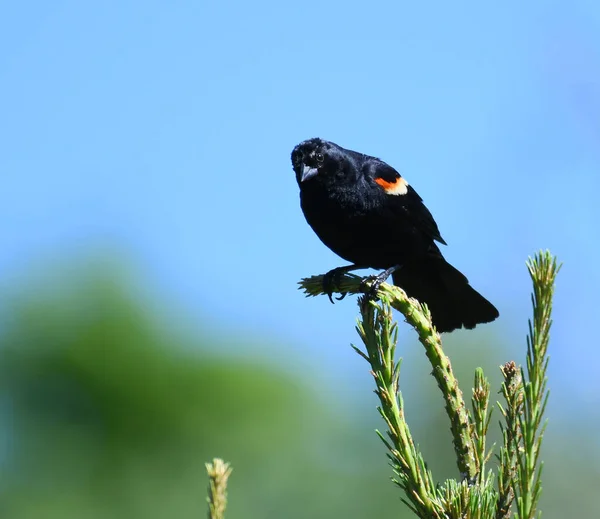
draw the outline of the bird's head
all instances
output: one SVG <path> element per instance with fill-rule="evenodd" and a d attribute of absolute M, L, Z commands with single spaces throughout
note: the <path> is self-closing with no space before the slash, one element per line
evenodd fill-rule
<path fill-rule="evenodd" d="M 312 138 L 297 145 L 292 152 L 291 158 L 294 171 L 299 185 L 312 181 L 318 180 L 325 181 L 341 174 L 347 161 L 347 157 L 342 148 L 331 142 L 318 138 Z"/>

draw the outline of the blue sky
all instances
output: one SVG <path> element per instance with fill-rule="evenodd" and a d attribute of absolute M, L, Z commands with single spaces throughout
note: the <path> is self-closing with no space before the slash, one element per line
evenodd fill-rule
<path fill-rule="evenodd" d="M 282 361 L 317 363 L 348 357 L 348 367 L 336 368 L 340 377 L 355 378 L 364 368 L 346 346 L 357 339 L 352 325 L 357 309 L 351 300 L 332 307 L 324 298 L 306 301 L 296 289 L 297 279 L 344 264 L 321 244 L 304 221 L 288 156 L 295 143 L 316 135 L 381 158 L 400 170 L 426 201 L 449 245 L 443 252 L 500 310 L 502 319 L 476 332 L 452 334 L 458 342 L 497 333 L 514 343 L 523 344 L 530 304 L 525 258 L 538 248 L 550 248 L 565 263 L 557 289 L 551 373 L 559 402 L 574 399 L 576 406 L 600 405 L 596 324 L 598 319 L 600 193 L 600 6 L 595 2 L 506 2 L 495 6 L 474 2 L 287 2 L 131 1 L 81 2 L 56 0 L 0 3 L 0 172 L 4 180 L 0 195 L 2 280 L 9 282 L 43 264 L 104 245 L 123 252 L 141 272 L 139 277 L 192 316 L 212 324 L 273 337 L 290 346 L 276 351 Z"/>

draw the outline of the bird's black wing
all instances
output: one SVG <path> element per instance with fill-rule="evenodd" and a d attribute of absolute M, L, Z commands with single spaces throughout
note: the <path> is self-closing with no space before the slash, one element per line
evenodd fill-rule
<path fill-rule="evenodd" d="M 430 238 L 441 243 L 446 244 L 433 217 L 418 194 L 396 170 L 384 162 L 379 160 L 369 162 L 368 175 L 374 182 L 386 195 L 388 206 L 397 216 L 410 223 Z"/>

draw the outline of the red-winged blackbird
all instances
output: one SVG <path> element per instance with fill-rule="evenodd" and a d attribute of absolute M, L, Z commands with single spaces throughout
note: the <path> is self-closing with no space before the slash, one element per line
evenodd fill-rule
<path fill-rule="evenodd" d="M 343 148 L 317 137 L 303 142 L 294 148 L 291 157 L 300 191 L 301 206 L 307 221 L 324 244 L 353 265 L 332 270 L 324 278 L 325 289 L 331 299 L 332 283 L 341 273 L 362 268 L 386 269 L 375 280 L 380 283 L 392 274 L 394 283 L 405 290 L 408 295 L 428 305 L 434 324 L 439 332 L 448 332 L 463 327 L 471 329 L 478 324 L 492 321 L 499 316 L 497 309 L 469 285 L 467 278 L 444 259 L 435 241 L 445 244 L 435 221 L 419 195 L 397 171 L 380 159 Z"/>

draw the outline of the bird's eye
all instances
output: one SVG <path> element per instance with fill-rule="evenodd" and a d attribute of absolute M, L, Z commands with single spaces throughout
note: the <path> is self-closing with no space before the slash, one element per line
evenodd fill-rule
<path fill-rule="evenodd" d="M 324 155 L 321 153 L 316 153 L 315 157 L 317 161 L 317 162 L 322 163 L 324 162 Z"/>

